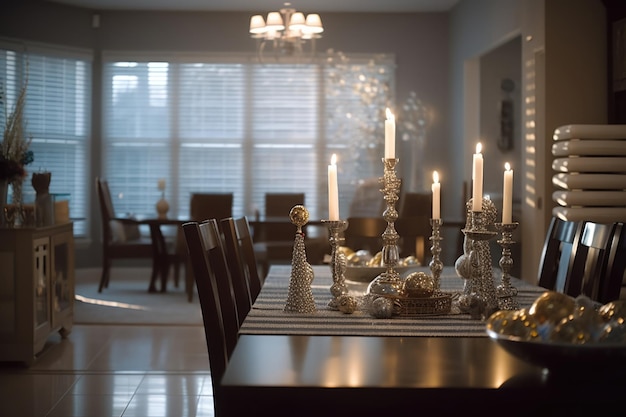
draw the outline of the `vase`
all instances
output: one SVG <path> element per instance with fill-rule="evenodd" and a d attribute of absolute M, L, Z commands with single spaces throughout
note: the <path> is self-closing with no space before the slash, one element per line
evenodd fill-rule
<path fill-rule="evenodd" d="M 163 193 L 161 198 L 156 204 L 156 209 L 158 216 L 159 219 L 165 219 L 167 218 L 167 214 L 169 210 L 169 204 L 165 198 Z"/>
<path fill-rule="evenodd" d="M 32 185 L 36 192 L 35 205 L 35 226 L 40 227 L 53 225 L 55 222 L 55 215 L 53 199 L 49 192 L 49 187 L 51 179 L 51 172 L 42 172 L 40 173 L 33 173 L 31 181 Z"/>

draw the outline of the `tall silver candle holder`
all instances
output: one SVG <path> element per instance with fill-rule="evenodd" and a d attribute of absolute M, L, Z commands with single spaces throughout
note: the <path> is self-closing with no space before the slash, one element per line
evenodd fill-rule
<path fill-rule="evenodd" d="M 497 233 L 488 229 L 495 219 L 496 209 L 492 202 L 488 199 L 483 199 L 482 211 L 468 211 L 470 227 L 462 230 L 469 242 L 469 254 L 466 255 L 465 262 L 469 263 L 463 269 L 470 274 L 467 278 L 464 293 L 459 300 L 459 306 L 462 311 L 470 314 L 473 318 L 484 319 L 498 309 L 495 285 L 493 279 L 491 256 L 488 241 L 494 237 Z"/>
<path fill-rule="evenodd" d="M 329 232 L 329 240 L 331 247 L 331 258 L 330 265 L 332 273 L 333 283 L 330 288 L 330 292 L 333 297 L 328 303 L 328 307 L 335 310 L 339 310 L 341 297 L 348 293 L 347 287 L 345 283 L 345 274 L 347 263 L 346 256 L 339 248 L 345 240 L 343 234 L 349 223 L 344 220 L 324 220 L 323 222 L 327 225 Z"/>
<path fill-rule="evenodd" d="M 432 228 L 432 232 L 429 240 L 431 240 L 431 250 L 432 258 L 429 265 L 432 275 L 434 281 L 435 291 L 440 291 L 440 278 L 443 268 L 443 263 L 440 259 L 441 250 L 440 241 L 443 239 L 440 235 L 440 229 L 443 224 L 442 219 L 430 219 L 430 223 Z"/>
<path fill-rule="evenodd" d="M 397 177 L 395 168 L 398 162 L 398 158 L 383 158 L 384 172 L 383 177 L 378 180 L 384 185 L 381 191 L 387 206 L 383 213 L 383 217 L 387 222 L 387 226 L 382 235 L 383 242 L 382 255 L 382 261 L 386 271 L 377 276 L 369 285 L 368 289 L 368 293 L 376 295 L 392 296 L 396 296 L 400 295 L 402 288 L 402 282 L 399 274 L 395 269 L 399 261 L 399 251 L 398 244 L 399 236 L 396 231 L 394 223 L 398 218 L 398 213 L 395 206 L 399 198 L 398 196 L 401 180 Z"/>
<path fill-rule="evenodd" d="M 497 242 L 502 248 L 502 255 L 499 261 L 499 265 L 502 271 L 501 283 L 497 286 L 496 291 L 499 308 L 503 310 L 515 310 L 519 309 L 519 304 L 516 298 L 518 291 L 510 282 L 510 271 L 514 263 L 511 254 L 510 246 L 516 242 L 512 238 L 512 234 L 519 224 L 517 221 L 510 223 L 495 223 L 495 228 L 501 233 L 502 237 Z"/>

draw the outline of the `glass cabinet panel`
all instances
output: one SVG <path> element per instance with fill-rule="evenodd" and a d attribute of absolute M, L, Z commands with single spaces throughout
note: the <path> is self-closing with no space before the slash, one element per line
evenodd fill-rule
<path fill-rule="evenodd" d="M 54 272 L 55 276 L 54 287 L 54 302 L 53 307 L 55 312 L 60 312 L 66 310 L 70 307 L 71 298 L 73 296 L 69 282 L 68 247 L 69 246 L 67 242 L 62 242 L 54 244 Z"/>
<path fill-rule="evenodd" d="M 34 270 L 34 293 L 35 326 L 38 327 L 48 322 L 50 317 L 49 298 L 48 294 L 49 290 L 48 286 L 49 278 L 49 239 L 43 238 L 33 240 L 34 252 L 33 264 Z"/>

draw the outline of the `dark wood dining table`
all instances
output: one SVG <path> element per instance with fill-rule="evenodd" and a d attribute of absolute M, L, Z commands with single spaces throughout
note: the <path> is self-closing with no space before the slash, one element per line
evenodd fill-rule
<path fill-rule="evenodd" d="M 330 296 L 331 275 L 329 266 L 314 266 L 315 276 L 312 287 L 317 309 L 314 314 L 283 312 L 290 279 L 290 265 L 277 265 L 272 267 L 257 301 L 242 325 L 239 340 L 220 384 L 225 415 L 258 415 L 289 416 L 356 415 L 391 416 L 414 415 L 600 415 L 616 408 L 625 412 L 626 406 L 621 400 L 626 384 L 623 372 L 585 368 L 580 370 L 574 362 L 570 371 L 549 371 L 512 355 L 488 337 L 484 323 L 452 309 L 450 315 L 375 319 L 365 312 L 346 314 L 325 308 Z M 518 288 L 520 308 L 528 306 L 544 289 L 518 280 L 512 282 Z M 462 281 L 451 267 L 445 267 L 442 276 L 442 290 L 462 289 Z M 348 283 L 352 295 L 364 290 L 367 283 Z"/>

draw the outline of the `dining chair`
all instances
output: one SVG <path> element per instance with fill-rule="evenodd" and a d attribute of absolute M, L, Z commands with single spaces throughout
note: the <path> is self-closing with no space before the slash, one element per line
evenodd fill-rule
<path fill-rule="evenodd" d="M 233 198 L 233 193 L 212 193 L 196 192 L 190 194 L 189 219 L 193 221 L 201 222 L 205 220 L 214 218 L 218 220 L 223 218 L 232 216 Z M 185 286 L 187 289 L 192 288 L 194 279 L 192 268 L 187 268 L 185 276 Z M 179 228 L 177 235 L 177 248 L 185 248 L 185 237 Z M 192 301 L 193 293 L 188 291 L 188 295 L 189 301 Z M 178 287 L 178 280 L 175 275 L 175 283 Z"/>
<path fill-rule="evenodd" d="M 260 216 L 257 216 L 257 226 L 254 231 L 254 242 L 262 242 L 267 264 L 278 263 L 285 263 L 291 261 L 295 234 L 295 226 L 289 222 L 289 215 L 292 208 L 297 205 L 305 205 L 305 193 L 277 192 L 266 192 L 264 198 L 264 216 L 266 220 L 273 219 L 285 219 L 284 223 L 273 222 L 270 230 L 262 226 Z"/>
<path fill-rule="evenodd" d="M 582 228 L 582 222 L 564 220 L 554 216 L 551 220 L 545 239 L 540 258 L 538 274 L 538 285 L 547 289 L 565 293 L 567 292 L 567 282 L 569 265 L 572 253 L 578 245 Z"/>
<path fill-rule="evenodd" d="M 252 296 L 251 291 L 250 272 L 245 258 L 243 252 L 242 244 L 239 238 L 235 219 L 231 217 L 220 220 L 219 226 L 223 240 L 224 248 L 226 259 L 232 279 L 238 314 L 239 322 L 240 326 L 248 313 L 254 301 L 255 297 Z"/>
<path fill-rule="evenodd" d="M 194 272 L 195 282 L 201 309 L 202 316 L 212 381 L 214 410 L 218 417 L 221 413 L 221 379 L 224 374 L 232 352 L 233 347 L 232 335 L 228 335 L 230 325 L 226 324 L 228 315 L 224 311 L 227 303 L 221 302 L 217 275 L 213 267 L 211 259 L 219 262 L 219 246 L 215 240 L 211 239 L 211 233 L 206 234 L 206 240 L 198 222 L 189 222 L 182 225 L 191 265 Z"/>
<path fill-rule="evenodd" d="M 203 222 L 186 222 L 182 226 L 198 292 L 201 308 L 203 304 L 203 297 L 207 294 L 201 294 L 202 289 L 206 291 L 207 282 L 215 283 L 215 288 L 219 303 L 219 307 L 223 330 L 227 358 L 229 358 L 236 344 L 238 338 L 239 322 L 234 292 L 219 233 L 216 219 L 209 219 Z"/>
<path fill-rule="evenodd" d="M 624 250 L 624 245 L 622 233 L 623 223 L 613 223 L 609 224 L 586 221 L 582 228 L 582 233 L 575 252 L 572 252 L 569 267 L 569 277 L 566 291 L 569 295 L 576 296 L 583 293 L 594 300 L 603 303 L 619 299 L 624 271 L 624 252 L 619 253 L 620 246 Z"/>
<path fill-rule="evenodd" d="M 257 244 L 253 242 L 251 230 L 248 220 L 245 216 L 239 218 L 223 219 L 223 231 L 229 230 L 230 237 L 233 247 L 235 242 L 238 243 L 238 247 L 240 256 L 238 260 L 241 266 L 245 275 L 248 286 L 251 304 L 253 304 L 259 293 L 263 284 L 265 276 L 259 270 L 259 262 L 257 258 L 259 251 L 255 248 Z M 226 222 L 227 226 L 224 225 Z"/>
<path fill-rule="evenodd" d="M 368 250 L 373 256 L 382 249 L 383 242 L 382 235 L 387 226 L 387 222 L 381 217 L 349 217 L 347 220 L 348 225 L 344 233 L 345 241 L 345 245 L 353 250 Z"/>
<path fill-rule="evenodd" d="M 100 292 L 109 285 L 112 262 L 117 259 L 152 259 L 152 270 L 151 283 L 155 280 L 159 270 L 158 260 L 154 256 L 152 239 L 141 236 L 139 229 L 140 221 L 130 218 L 121 218 L 116 216 L 108 183 L 109 182 L 97 176 L 95 182 L 100 207 L 102 234 L 102 261 L 103 265 L 98 290 Z"/>
<path fill-rule="evenodd" d="M 191 220 L 200 222 L 209 219 L 215 219 L 218 221 L 223 218 L 230 217 L 232 216 L 233 204 L 233 193 L 192 193 L 190 199 L 190 218 Z"/>
<path fill-rule="evenodd" d="M 602 284 L 602 291 L 611 299 L 617 299 L 621 298 L 621 290 L 626 287 L 626 239 L 626 232 L 623 221 L 616 223 L 610 250 L 607 259 L 607 269 L 605 270 L 604 277 Z"/>

